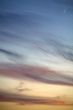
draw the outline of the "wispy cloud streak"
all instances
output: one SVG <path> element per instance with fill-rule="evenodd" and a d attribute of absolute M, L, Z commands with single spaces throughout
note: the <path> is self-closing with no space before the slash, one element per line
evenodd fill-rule
<path fill-rule="evenodd" d="M 38 67 L 28 66 L 10 66 L 6 67 L 6 65 L 4 68 L 0 68 L 0 75 L 11 77 L 19 79 L 25 79 L 26 77 L 34 80 L 46 83 L 50 84 L 54 84 L 67 85 L 72 85 L 73 87 L 73 78 L 66 75 L 61 75 L 63 74 L 58 73 L 55 71 L 45 68 Z"/>
<path fill-rule="evenodd" d="M 0 49 L 0 53 L 2 53 L 12 60 L 13 59 L 14 60 L 15 58 L 15 61 L 21 59 L 22 61 L 22 55 L 19 54 L 8 50 L 2 49 Z"/>

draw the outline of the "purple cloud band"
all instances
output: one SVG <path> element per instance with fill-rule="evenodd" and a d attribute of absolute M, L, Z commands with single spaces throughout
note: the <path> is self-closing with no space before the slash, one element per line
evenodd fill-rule
<path fill-rule="evenodd" d="M 51 70 L 47 68 L 32 66 L 23 65 L 25 66 L 22 65 L 22 66 L 11 65 L 13 66 L 7 65 L 0 67 L 0 75 L 11 77 L 19 79 L 25 79 L 26 77 L 32 79 L 37 80 L 35 81 L 39 81 L 45 83 L 52 84 L 67 85 L 73 86 L 73 78 L 66 75 L 60 74 L 62 73 L 58 73 L 55 71 Z"/>

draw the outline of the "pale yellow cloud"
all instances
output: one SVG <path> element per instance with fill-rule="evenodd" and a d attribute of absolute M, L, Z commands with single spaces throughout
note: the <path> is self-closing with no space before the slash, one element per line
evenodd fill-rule
<path fill-rule="evenodd" d="M 67 95 L 73 97 L 73 87 L 66 86 L 56 85 L 47 84 L 39 82 L 32 80 L 26 79 L 25 81 L 23 80 L 18 80 L 10 78 L 5 77 L 1 77 L 0 75 L 0 89 L 11 92 L 13 92 L 21 94 L 29 95 L 36 96 L 51 97 L 63 95 Z M 21 81 L 24 82 L 23 87 L 24 88 L 29 88 L 30 90 L 31 91 L 26 91 L 20 92 L 15 90 L 17 89 L 14 88 L 18 87 L 18 86 Z"/>

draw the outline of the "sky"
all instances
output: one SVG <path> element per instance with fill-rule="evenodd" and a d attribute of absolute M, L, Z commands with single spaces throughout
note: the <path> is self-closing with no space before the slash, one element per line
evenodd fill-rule
<path fill-rule="evenodd" d="M 73 1 L 71 0 L 11 0 L 13 1 L 7 0 L 0 0 L 0 65 L 3 64 L 14 64 L 18 65 L 18 64 L 38 66 L 50 68 L 50 69 L 58 72 L 62 75 L 68 76 L 72 78 L 73 78 Z M 1 79 L 2 79 L 2 86 L 4 81 L 8 82 L 8 79 L 5 79 L 0 78 Z M 43 91 L 44 89 L 47 85 L 47 83 L 45 87 L 44 88 L 43 82 L 40 82 L 40 85 L 43 85 Z M 34 82 L 36 83 L 37 80 L 37 85 L 39 86 L 37 79 Z M 65 87 L 63 87 L 60 86 L 61 90 Z M 32 94 L 35 94 L 37 92 L 32 92 Z M 64 93 L 66 93 L 65 89 L 64 88 Z M 61 78 L 62 82 L 63 80 L 63 78 Z M 33 81 L 31 81 L 32 85 L 33 83 Z M 57 77 L 60 79 L 60 77 L 62 76 Z M 49 90 L 49 89 L 46 88 L 46 90 Z M 50 90 L 51 91 L 54 89 L 54 88 Z M 58 92 L 54 93 L 57 94 Z M 46 77 L 44 76 L 43 76 L 44 78 Z M 30 81 L 28 81 L 29 84 Z M 42 74 L 41 77 L 42 79 Z M 55 86 L 54 84 L 53 87 Z"/>

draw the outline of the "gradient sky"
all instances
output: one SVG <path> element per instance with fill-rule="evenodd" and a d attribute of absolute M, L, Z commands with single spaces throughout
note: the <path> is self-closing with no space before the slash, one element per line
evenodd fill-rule
<path fill-rule="evenodd" d="M 71 0 L 11 0 L 13 1 L 7 0 L 0 0 L 0 64 L 4 63 L 8 63 L 19 64 L 17 63 L 32 65 L 37 65 L 50 68 L 57 71 L 62 72 L 62 74 L 68 75 L 72 77 L 73 79 L 73 1 Z M 32 92 L 35 93 L 37 92 Z"/>

